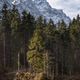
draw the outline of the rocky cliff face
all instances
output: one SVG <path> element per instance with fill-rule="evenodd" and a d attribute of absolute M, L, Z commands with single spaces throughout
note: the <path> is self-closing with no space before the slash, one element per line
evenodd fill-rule
<path fill-rule="evenodd" d="M 55 24 L 62 20 L 65 20 L 63 21 L 67 24 L 69 24 L 70 20 L 71 19 L 67 16 L 66 15 L 62 10 L 58 10 L 51 7 L 47 1 L 48 0 L 6 0 L 7 1 L 4 0 L 0 0 L 0 9 L 1 9 L 4 2 L 5 1 L 5 3 L 6 3 L 10 6 L 12 6 L 12 4 L 16 5 L 16 6 L 18 9 L 20 13 L 24 10 L 26 10 L 30 12 L 30 13 L 36 17 L 41 16 L 42 16 L 46 19 L 48 20 L 51 19 L 53 20 Z"/>
<path fill-rule="evenodd" d="M 34 2 L 36 6 L 41 13 L 45 18 L 49 20 L 50 19 L 51 19 L 55 22 L 53 23 L 58 23 L 59 21 L 64 20 L 64 22 L 68 24 L 70 22 L 70 18 L 67 16 L 66 15 L 62 10 L 59 10 L 52 8 L 46 0 L 34 0 Z"/>

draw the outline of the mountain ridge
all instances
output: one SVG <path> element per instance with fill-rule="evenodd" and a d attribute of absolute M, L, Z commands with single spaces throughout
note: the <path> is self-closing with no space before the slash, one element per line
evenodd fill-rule
<path fill-rule="evenodd" d="M 12 3 L 14 6 L 15 4 L 21 14 L 23 10 L 29 11 L 33 16 L 37 17 L 42 16 L 46 19 L 48 20 L 52 19 L 54 22 L 56 24 L 61 21 L 63 20 L 66 24 L 69 24 L 71 20 L 70 19 L 62 10 L 59 10 L 51 7 L 49 3 L 48 4 L 47 0 L 7 0 L 5 1 L 9 4 L 8 5 L 12 6 Z M 0 10 L 4 2 L 4 0 L 0 0 L 0 5 L 1 3 L 0 8 Z"/>

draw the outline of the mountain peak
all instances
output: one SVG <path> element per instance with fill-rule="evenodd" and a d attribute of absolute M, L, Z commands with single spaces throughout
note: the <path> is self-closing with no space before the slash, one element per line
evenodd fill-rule
<path fill-rule="evenodd" d="M 58 10 L 54 8 L 52 8 L 48 2 L 46 1 L 48 0 L 5 0 L 9 3 L 8 4 L 12 5 L 12 4 L 16 5 L 16 6 L 18 9 L 20 13 L 24 10 L 25 10 L 29 11 L 32 15 L 36 17 L 41 16 L 42 16 L 46 19 L 48 20 L 52 19 L 54 22 L 56 24 L 62 20 L 65 20 L 63 21 L 67 24 L 69 24 L 70 20 L 71 19 L 67 16 L 66 15 L 62 10 Z M 0 4 L 1 2 L 0 9 L 2 7 L 3 1 L 4 0 L 0 0 Z"/>

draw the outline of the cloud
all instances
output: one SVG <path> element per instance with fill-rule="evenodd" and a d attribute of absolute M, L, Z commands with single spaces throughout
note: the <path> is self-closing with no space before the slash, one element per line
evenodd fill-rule
<path fill-rule="evenodd" d="M 72 18 L 76 16 L 78 14 L 80 14 L 80 0 L 47 0 L 51 5 L 53 8 L 62 9 L 63 9 L 63 10 L 66 14 Z"/>

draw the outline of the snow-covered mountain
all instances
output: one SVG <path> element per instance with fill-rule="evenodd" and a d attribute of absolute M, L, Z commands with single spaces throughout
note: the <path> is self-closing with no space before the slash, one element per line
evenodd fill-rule
<path fill-rule="evenodd" d="M 0 8 L 2 8 L 2 4 L 3 6 L 4 1 L 10 6 L 13 4 L 15 4 L 18 9 L 20 13 L 24 10 L 26 10 L 30 12 L 30 13 L 36 17 L 41 16 L 42 16 L 48 20 L 51 19 L 53 20 L 55 24 L 62 20 L 65 20 L 63 21 L 67 24 L 69 24 L 70 20 L 71 19 L 67 16 L 66 15 L 62 10 L 58 10 L 51 7 L 49 3 L 48 4 L 47 0 L 0 0 Z"/>

